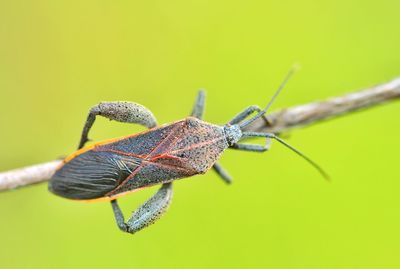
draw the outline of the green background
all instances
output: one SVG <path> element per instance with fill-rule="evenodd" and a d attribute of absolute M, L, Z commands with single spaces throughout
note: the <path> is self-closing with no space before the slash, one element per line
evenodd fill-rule
<path fill-rule="evenodd" d="M 76 147 L 87 111 L 93 105 L 104 100 L 129 100 L 143 104 L 153 111 L 161 124 L 188 116 L 198 88 L 205 87 L 208 94 L 206 120 L 223 124 L 248 104 L 265 105 L 293 63 L 300 63 L 303 69 L 296 74 L 274 105 L 276 109 L 342 94 L 386 81 L 400 75 L 400 2 L 396 0 L 366 1 L 318 1 L 134 1 L 0 1 L 0 171 L 50 160 L 71 153 Z M 221 161 L 234 177 L 234 185 L 226 186 L 213 172 L 175 183 L 174 201 L 168 213 L 155 225 L 132 236 L 117 230 L 109 203 L 86 204 L 63 199 L 48 193 L 46 183 L 0 194 L 0 268 L 341 268 L 399 268 L 400 220 L 399 123 L 400 103 L 393 103 L 292 132 L 287 140 L 315 159 L 330 172 L 334 182 L 328 184 L 307 163 L 277 143 L 265 154 L 231 151 L 226 152 Z M 144 129 L 100 119 L 95 124 L 91 137 L 97 140 L 133 133 Z M 152 188 L 119 199 L 126 215 L 157 190 Z"/>

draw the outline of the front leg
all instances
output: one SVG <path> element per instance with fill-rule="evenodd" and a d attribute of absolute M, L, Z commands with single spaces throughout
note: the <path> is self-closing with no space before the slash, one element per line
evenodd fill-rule
<path fill-rule="evenodd" d="M 248 107 L 238 114 L 232 119 L 229 122 L 230 125 L 238 124 L 255 112 L 260 112 L 261 110 L 258 105 L 253 105 Z M 270 125 L 270 123 L 265 115 L 262 116 L 262 117 L 267 125 Z"/>
<path fill-rule="evenodd" d="M 144 126 L 150 128 L 156 127 L 156 120 L 152 112 L 145 107 L 137 103 L 117 101 L 118 102 L 104 102 L 94 106 L 90 110 L 82 132 L 80 142 L 77 149 L 81 149 L 88 140 L 88 134 L 95 120 L 97 115 L 105 117 L 111 120 L 128 123 L 136 123 Z"/>
<path fill-rule="evenodd" d="M 267 138 L 265 145 L 251 144 L 245 144 L 237 143 L 231 146 L 230 148 L 240 150 L 247 151 L 260 152 L 264 152 L 269 150 L 271 146 L 271 139 L 269 138 Z"/>
<path fill-rule="evenodd" d="M 117 224 L 120 229 L 125 232 L 132 233 L 132 234 L 152 224 L 161 217 L 162 214 L 165 213 L 172 199 L 172 183 L 165 183 L 154 195 L 136 210 L 128 220 L 129 221 L 125 222 L 124 217 L 121 210 L 118 205 L 117 200 L 112 200 L 111 203 L 114 213 Z"/>

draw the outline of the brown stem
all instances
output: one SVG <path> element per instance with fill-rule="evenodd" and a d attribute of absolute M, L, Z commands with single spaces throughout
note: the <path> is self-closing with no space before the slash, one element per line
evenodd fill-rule
<path fill-rule="evenodd" d="M 382 103 L 400 98 L 400 78 L 388 82 L 371 88 L 370 88 L 341 96 L 328 99 L 328 100 L 310 103 L 281 110 L 268 115 L 269 125 L 261 118 L 260 118 L 250 125 L 247 130 L 265 132 L 280 133 L 288 130 L 319 122 L 331 118 L 339 116 L 358 110 L 375 106 Z"/>
<path fill-rule="evenodd" d="M 55 161 L 48 162 L 26 167 L 8 171 L 0 173 L 0 191 L 5 190 L 13 189 L 18 187 L 25 186 L 41 182 L 46 181 L 50 178 L 56 169 L 56 167 L 63 161 L 59 160 L 53 160 Z"/>
<path fill-rule="evenodd" d="M 331 118 L 347 114 L 354 111 L 375 106 L 382 103 L 395 100 L 400 98 L 400 78 L 388 82 L 374 87 L 326 100 L 288 108 L 278 111 L 268 115 L 268 125 L 261 117 L 245 129 L 252 132 L 253 131 L 279 133 L 295 128 L 301 127 L 322 121 Z M 0 191 L 7 190 L 23 186 L 26 186 L 48 180 L 62 161 L 57 160 L 1 173 L 0 174 Z"/>

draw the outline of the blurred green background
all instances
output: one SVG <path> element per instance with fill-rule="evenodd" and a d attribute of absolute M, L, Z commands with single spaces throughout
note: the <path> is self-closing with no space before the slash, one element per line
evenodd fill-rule
<path fill-rule="evenodd" d="M 300 63 L 303 68 L 291 81 L 274 106 L 276 109 L 342 94 L 389 80 L 400 75 L 400 2 L 395 0 L 369 1 L 320 1 L 316 0 L 294 1 L 41 1 L 1 0 L 0 5 L 0 171 L 54 159 L 75 151 L 88 108 L 104 100 L 128 100 L 142 103 L 153 111 L 161 124 L 188 116 L 198 88 L 205 87 L 208 92 L 206 120 L 216 123 L 224 123 L 248 104 L 265 105 L 293 63 Z M 314 158 L 330 172 L 334 182 L 328 184 L 309 165 L 287 149 L 275 143 L 270 152 L 263 154 L 232 151 L 226 152 L 221 161 L 234 177 L 234 184 L 227 187 L 213 172 L 175 183 L 174 201 L 168 213 L 155 225 L 132 236 L 117 230 L 109 203 L 86 204 L 63 199 L 48 193 L 46 183 L 0 194 L 0 268 L 325 268 L 399 268 L 400 214 L 399 130 L 400 103 L 394 103 L 292 132 L 287 140 Z M 138 132 L 143 128 L 99 119 L 90 136 L 97 140 Z M 119 202 L 127 215 L 156 190 L 152 188 L 121 198 Z"/>

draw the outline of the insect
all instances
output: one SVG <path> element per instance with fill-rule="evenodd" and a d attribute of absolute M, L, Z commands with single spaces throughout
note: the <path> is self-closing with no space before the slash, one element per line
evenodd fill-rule
<path fill-rule="evenodd" d="M 202 120 L 204 110 L 205 98 L 205 91 L 199 91 L 191 116 L 173 123 L 157 126 L 155 117 L 148 109 L 139 104 L 127 102 L 109 102 L 101 103 L 91 108 L 84 126 L 77 151 L 65 159 L 49 182 L 49 190 L 55 194 L 66 198 L 78 200 L 110 200 L 118 228 L 125 232 L 134 233 L 155 222 L 167 210 L 172 198 L 172 182 L 177 179 L 188 177 L 198 174 L 203 174 L 212 168 L 225 182 L 230 183 L 232 179 L 217 161 L 223 152 L 229 148 L 246 151 L 263 152 L 268 150 L 271 139 L 276 140 L 303 157 L 325 176 L 325 172 L 314 162 L 299 151 L 272 133 L 247 132 L 242 130 L 261 116 L 266 120 L 265 114 L 291 75 L 291 71 L 287 76 L 267 106 L 262 110 L 257 106 L 249 106 L 230 120 L 227 124 L 221 126 L 208 123 Z M 88 140 L 88 134 L 97 116 L 102 116 L 114 121 L 139 124 L 150 129 L 140 133 L 98 143 L 84 147 Z M 157 184 L 162 184 L 160 189 L 134 212 L 126 222 L 117 202 L 117 198 L 125 194 L 144 188 L 152 186 Z M 264 145 L 239 143 L 243 138 L 262 137 L 268 142 Z"/>

